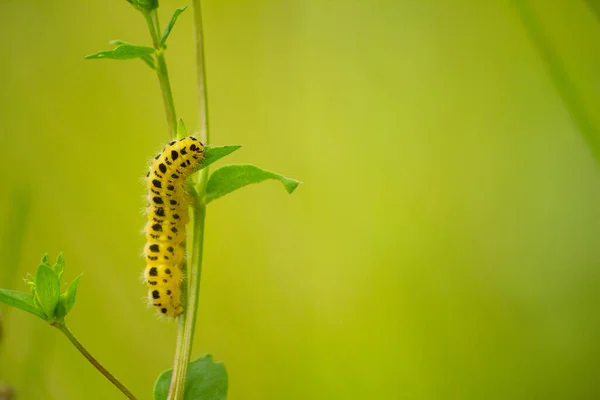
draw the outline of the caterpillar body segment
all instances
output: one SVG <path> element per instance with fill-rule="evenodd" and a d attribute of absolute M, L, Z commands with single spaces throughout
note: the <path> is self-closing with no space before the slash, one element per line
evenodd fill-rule
<path fill-rule="evenodd" d="M 149 301 L 160 313 L 169 317 L 177 317 L 183 310 L 181 295 L 182 272 L 181 267 L 184 257 L 183 243 L 186 237 L 186 225 L 189 220 L 188 207 L 191 201 L 185 190 L 185 180 L 203 160 L 204 147 L 195 137 L 189 136 L 177 141 L 172 141 L 153 160 L 146 179 L 148 191 L 147 223 L 145 229 L 147 242 L 144 251 L 146 266 L 144 276 L 149 288 Z"/>

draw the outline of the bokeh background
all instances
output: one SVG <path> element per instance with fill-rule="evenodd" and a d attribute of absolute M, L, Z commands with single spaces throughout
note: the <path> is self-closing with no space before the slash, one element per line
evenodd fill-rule
<path fill-rule="evenodd" d="M 593 154 L 567 109 L 514 1 L 213 0 L 204 2 L 206 46 L 212 144 L 244 146 L 226 162 L 251 162 L 304 182 L 291 197 L 274 181 L 245 188 L 209 205 L 198 325 L 193 356 L 209 353 L 227 365 L 231 399 L 600 399 L 600 173 Z M 65 252 L 67 281 L 83 272 L 77 304 L 68 319 L 75 336 L 141 399 L 149 399 L 156 376 L 171 366 L 176 327 L 145 307 L 146 287 L 139 281 L 143 268 L 144 184 L 147 163 L 168 139 L 158 84 L 152 71 L 139 61 L 83 60 L 83 56 L 107 48 L 110 38 L 150 44 L 143 18 L 124 1 L 0 0 L 0 132 L 2 143 L 0 200 L 1 244 L 0 287 L 28 290 L 21 277 L 35 269 L 42 254 Z M 21 399 L 118 399 L 122 395 L 88 364 L 60 333 L 29 314 L 0 305 L 4 335 L 0 347 L 0 381 L 13 386 Z M 591 2 L 534 0 L 528 6 L 562 63 L 593 123 L 600 126 L 600 24 Z M 171 36 L 167 56 L 178 113 L 192 130 L 197 128 L 191 12 L 184 12 Z M 162 0 L 160 11 L 163 26 L 180 1 Z"/>

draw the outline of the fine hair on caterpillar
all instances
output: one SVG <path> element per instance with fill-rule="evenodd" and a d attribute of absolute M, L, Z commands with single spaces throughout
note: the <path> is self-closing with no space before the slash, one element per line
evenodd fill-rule
<path fill-rule="evenodd" d="M 146 243 L 144 250 L 146 264 L 144 279 L 149 288 L 149 301 L 163 316 L 176 317 L 182 313 L 181 284 L 183 278 L 182 265 L 184 258 L 184 243 L 186 236 L 186 225 L 189 220 L 188 209 L 190 198 L 185 189 L 186 178 L 192 174 L 202 161 L 204 154 L 204 146 L 198 139 L 190 136 L 170 142 L 152 161 L 146 180 L 146 185 L 148 190 L 147 223 L 145 227 Z"/>

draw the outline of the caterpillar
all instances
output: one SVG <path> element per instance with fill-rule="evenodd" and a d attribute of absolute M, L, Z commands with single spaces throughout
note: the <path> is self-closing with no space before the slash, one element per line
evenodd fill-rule
<path fill-rule="evenodd" d="M 203 160 L 204 146 L 198 139 L 190 136 L 168 143 L 162 152 L 155 157 L 146 178 L 148 191 L 147 222 L 145 229 L 147 242 L 144 249 L 144 255 L 146 262 L 144 277 L 149 289 L 149 301 L 161 313 L 169 317 L 176 317 L 182 313 L 181 284 L 183 276 L 181 266 L 184 256 L 183 243 L 186 237 L 186 225 L 189 220 L 188 212 L 189 196 L 185 190 L 185 180 Z"/>

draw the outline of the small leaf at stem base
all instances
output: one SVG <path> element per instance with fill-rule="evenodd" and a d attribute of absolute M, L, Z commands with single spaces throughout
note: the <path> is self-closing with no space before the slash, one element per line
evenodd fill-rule
<path fill-rule="evenodd" d="M 214 362 L 211 355 L 206 355 L 193 361 L 189 365 L 185 385 L 185 389 L 184 400 L 225 400 L 227 395 L 228 385 L 228 379 L 226 370 L 224 364 L 219 362 Z M 168 370 L 160 374 L 155 384 L 154 391 L 154 400 L 167 400 L 169 389 L 172 374 L 172 370 Z"/>

